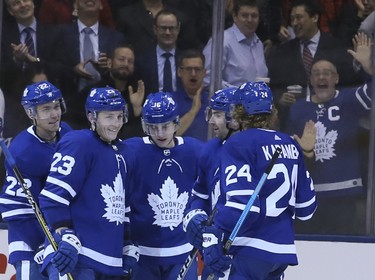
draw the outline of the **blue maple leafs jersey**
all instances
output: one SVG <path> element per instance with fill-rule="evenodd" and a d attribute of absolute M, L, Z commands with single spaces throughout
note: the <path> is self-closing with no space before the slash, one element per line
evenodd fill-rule
<path fill-rule="evenodd" d="M 122 153 L 126 161 L 128 171 L 126 184 L 131 202 L 131 214 L 130 219 L 132 240 L 138 243 L 141 256 L 139 262 L 149 263 L 153 265 L 159 264 L 164 265 L 183 263 L 193 247 L 186 241 L 186 235 L 182 228 L 182 219 L 194 181 L 197 177 L 197 164 L 198 156 L 203 144 L 200 140 L 188 137 L 175 137 L 176 145 L 172 148 L 161 148 L 152 143 L 149 137 L 127 139 L 121 148 Z"/>
<path fill-rule="evenodd" d="M 333 99 L 323 104 L 318 104 L 314 103 L 309 100 L 300 100 L 291 107 L 288 123 L 288 133 L 293 134 L 301 135 L 306 122 L 310 120 L 314 121 L 317 129 L 316 143 L 314 148 L 315 156 L 315 162 L 314 167 L 311 172 L 314 179 L 314 186 L 317 192 L 326 192 L 331 191 L 343 193 L 348 192 L 359 191 L 363 188 L 360 171 L 360 161 L 358 148 L 359 122 L 360 118 L 366 116 L 369 112 L 371 108 L 371 84 L 366 84 L 358 88 L 343 89 L 337 92 Z"/>
<path fill-rule="evenodd" d="M 277 147 L 281 148 L 282 152 L 268 176 L 248 216 L 233 243 L 229 253 L 242 254 L 259 258 L 274 263 L 297 264 L 297 259 L 294 241 L 294 221 L 295 216 L 302 220 L 311 218 L 316 208 L 315 193 L 312 180 L 305 168 L 301 147 L 289 136 L 279 132 L 261 129 L 250 129 L 238 133 L 229 138 L 222 148 L 220 155 L 220 176 L 222 192 L 217 204 L 218 212 L 215 218 L 215 225 L 230 234 L 268 165 Z"/>
<path fill-rule="evenodd" d="M 104 142 L 90 129 L 69 132 L 59 143 L 54 155 L 46 185 L 39 197 L 41 209 L 48 223 L 54 228 L 66 226 L 74 229 L 82 245 L 79 255 L 79 262 L 85 266 L 104 274 L 117 275 L 122 275 L 122 255 L 125 227 L 128 222 L 127 194 L 125 194 L 124 181 L 126 172 L 124 159 L 118 152 L 117 143 L 112 145 Z"/>
<path fill-rule="evenodd" d="M 209 215 L 216 204 L 218 197 L 220 194 L 220 186 L 219 163 L 219 156 L 220 150 L 223 144 L 223 140 L 217 138 L 213 138 L 205 144 L 204 148 L 199 158 L 198 167 L 198 177 L 193 186 L 192 195 L 189 200 L 189 209 L 185 212 L 187 213 L 194 209 L 202 209 Z"/>
<path fill-rule="evenodd" d="M 8 223 L 9 258 L 9 262 L 13 264 L 18 261 L 23 260 L 32 260 L 39 245 L 43 244 L 45 236 L 26 197 L 11 167 L 6 162 L 6 176 L 0 197 L 0 210 L 3 220 Z M 46 179 L 48 175 L 51 162 L 57 143 L 48 143 L 39 138 L 35 133 L 33 125 L 16 136 L 11 143 L 9 150 L 15 160 L 17 166 L 36 202 L 38 203 L 38 196 L 45 184 Z M 60 138 L 72 129 L 66 123 L 62 122 L 59 133 Z"/>

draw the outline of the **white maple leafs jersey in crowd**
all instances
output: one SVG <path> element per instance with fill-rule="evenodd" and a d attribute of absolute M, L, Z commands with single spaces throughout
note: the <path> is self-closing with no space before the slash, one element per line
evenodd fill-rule
<path fill-rule="evenodd" d="M 156 265 L 182 264 L 193 247 L 186 241 L 186 234 L 182 228 L 182 220 L 194 181 L 197 177 L 197 164 L 198 156 L 203 144 L 200 140 L 188 137 L 175 137 L 176 145 L 172 148 L 161 148 L 152 143 L 149 137 L 133 138 L 124 141 L 121 150 L 127 165 L 127 192 L 130 198 L 131 212 L 130 220 L 132 241 L 136 242 L 139 246 L 141 256 L 138 262 Z"/>
<path fill-rule="evenodd" d="M 249 129 L 231 136 L 222 147 L 220 154 L 220 161 L 221 195 L 217 203 L 218 213 L 215 218 L 215 225 L 225 231 L 229 236 L 268 165 L 277 147 L 282 147 L 282 152 L 269 174 L 246 219 L 233 243 L 229 253 L 250 256 L 274 263 L 297 264 L 296 249 L 294 243 L 294 217 L 304 220 L 311 218 L 316 208 L 316 199 L 312 180 L 305 168 L 302 151 L 298 144 L 289 136 L 280 132 L 261 129 Z"/>
<path fill-rule="evenodd" d="M 6 176 L 0 197 L 0 210 L 3 220 L 8 223 L 9 261 L 12 264 L 20 260 L 33 260 L 36 248 L 44 243 L 45 236 L 35 216 L 34 212 L 25 195 L 11 167 L 6 162 Z M 15 160 L 17 166 L 36 202 L 38 202 L 38 196 L 44 185 L 49 172 L 51 161 L 56 147 L 56 143 L 48 143 L 39 138 L 34 131 L 34 127 L 30 126 L 29 128 L 23 131 L 16 136 L 11 143 L 9 150 Z M 62 122 L 58 137 L 61 137 L 71 129 L 67 124 Z"/>
<path fill-rule="evenodd" d="M 340 191 L 341 193 L 357 191 L 361 191 L 362 187 L 362 183 L 360 171 L 360 162 L 358 146 L 359 126 L 359 120 L 368 114 L 371 108 L 371 84 L 366 84 L 358 88 L 347 88 L 337 91 L 333 99 L 323 104 L 314 103 L 309 100 L 301 100 L 291 107 L 288 123 L 288 133 L 301 135 L 306 122 L 310 120 L 314 121 L 317 129 L 316 143 L 314 148 L 315 154 L 315 165 L 311 172 L 314 179 L 314 187 L 317 192 Z"/>
<path fill-rule="evenodd" d="M 192 192 L 192 196 L 190 198 L 187 213 L 194 209 L 202 209 L 209 215 L 216 204 L 218 197 L 220 194 L 220 185 L 219 162 L 219 156 L 220 150 L 223 144 L 223 140 L 217 138 L 213 138 L 205 144 L 204 148 L 200 156 L 198 164 L 198 177 L 193 186 Z"/>
<path fill-rule="evenodd" d="M 122 275 L 122 251 L 124 244 L 124 230 L 129 220 L 127 216 L 129 209 L 125 200 L 128 199 L 124 189 L 125 164 L 124 159 L 118 152 L 117 143 L 111 145 L 102 141 L 93 131 L 87 129 L 69 132 L 58 144 L 46 185 L 40 196 L 40 205 L 48 223 L 55 228 L 66 226 L 73 228 L 82 245 L 79 256 L 79 262 L 85 266 L 105 274 L 116 275 Z"/>

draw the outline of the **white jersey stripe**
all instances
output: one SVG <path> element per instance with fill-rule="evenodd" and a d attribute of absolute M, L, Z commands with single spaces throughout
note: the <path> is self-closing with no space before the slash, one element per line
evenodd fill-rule
<path fill-rule="evenodd" d="M 21 205 L 30 206 L 30 204 L 28 203 L 21 202 L 9 199 L 0 198 L 0 204 L 8 204 Z"/>
<path fill-rule="evenodd" d="M 34 211 L 30 208 L 31 209 L 27 209 L 23 208 L 24 209 L 20 209 L 8 211 L 1 213 L 2 217 L 5 218 L 6 218 L 19 215 L 30 214 L 34 214 Z"/>
<path fill-rule="evenodd" d="M 99 260 L 100 260 L 101 263 L 112 267 L 122 267 L 122 258 L 115 258 L 98 252 L 86 247 L 82 247 L 80 251 L 80 254 L 92 259 L 96 261 Z"/>
<path fill-rule="evenodd" d="M 51 199 L 68 206 L 70 205 L 70 202 L 67 200 L 59 196 L 57 196 L 57 195 L 45 190 L 44 188 L 39 195 L 43 195 L 50 198 Z"/>
<path fill-rule="evenodd" d="M 22 241 L 17 241 L 15 242 L 11 242 L 9 245 L 9 252 L 24 251 L 28 251 L 32 252 L 33 251 L 30 246 L 26 243 Z"/>
<path fill-rule="evenodd" d="M 294 244 L 278 244 L 255 238 L 243 237 L 236 237 L 233 242 L 233 246 L 242 246 L 251 247 L 270 252 L 278 254 L 296 254 L 296 249 Z"/>
<path fill-rule="evenodd" d="M 140 252 L 141 255 L 145 255 L 155 257 L 167 257 L 180 255 L 189 252 L 193 249 L 192 245 L 188 243 L 179 246 L 166 248 L 157 248 L 153 247 L 139 246 Z"/>
<path fill-rule="evenodd" d="M 69 194 L 73 197 L 77 196 L 75 191 L 70 185 L 65 182 L 53 177 L 48 176 L 46 182 L 48 182 L 56 185 L 59 186 L 69 192 Z"/>
<path fill-rule="evenodd" d="M 357 187 L 355 188 L 362 187 L 362 185 L 363 187 L 361 178 L 356 178 L 358 179 L 353 179 L 345 181 L 337 182 L 333 183 L 321 184 L 314 184 L 315 191 L 320 192 L 327 191 L 340 190 L 352 188 Z"/>

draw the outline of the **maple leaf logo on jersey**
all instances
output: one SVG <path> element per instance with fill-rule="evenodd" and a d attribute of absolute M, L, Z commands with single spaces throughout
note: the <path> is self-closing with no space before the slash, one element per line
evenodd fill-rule
<path fill-rule="evenodd" d="M 215 185 L 214 189 L 211 194 L 212 200 L 211 205 L 211 209 L 213 209 L 217 203 L 218 199 L 220 195 L 220 181 L 218 180 Z"/>
<path fill-rule="evenodd" d="M 336 156 L 335 152 L 334 144 L 335 146 L 338 135 L 337 130 L 325 131 L 327 130 L 323 123 L 319 122 L 316 123 L 317 132 L 315 148 L 315 153 L 316 161 L 320 161 L 323 162 L 324 160 L 328 160 L 335 156 Z"/>
<path fill-rule="evenodd" d="M 158 225 L 162 227 L 168 227 L 172 230 L 179 225 L 182 221 L 183 215 L 188 199 L 189 195 L 186 191 L 178 195 L 178 189 L 174 181 L 168 176 L 168 178 L 164 182 L 160 190 L 161 196 L 152 193 L 148 195 L 148 201 L 154 212 L 154 216 L 155 220 L 153 223 L 154 225 Z"/>
<path fill-rule="evenodd" d="M 211 194 L 212 201 L 211 202 L 211 209 L 215 209 L 214 208 L 217 202 L 221 192 L 220 191 L 220 180 L 218 179 L 215 184 L 214 188 Z M 219 168 L 218 167 L 215 171 L 214 176 L 218 176 L 217 175 L 219 171 Z"/>
<path fill-rule="evenodd" d="M 102 185 L 101 190 L 101 194 L 104 199 L 106 206 L 105 211 L 107 212 L 101 217 L 107 218 L 111 222 L 116 222 L 116 225 L 122 224 L 125 220 L 125 192 L 121 175 L 118 173 L 113 183 L 113 189 L 109 184 Z"/>

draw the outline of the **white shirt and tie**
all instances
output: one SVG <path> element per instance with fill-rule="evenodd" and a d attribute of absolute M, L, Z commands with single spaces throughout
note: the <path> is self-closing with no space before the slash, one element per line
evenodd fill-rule
<path fill-rule="evenodd" d="M 77 20 L 78 28 L 79 32 L 80 50 L 80 61 L 85 63 L 84 69 L 92 75 L 94 76 L 94 80 L 81 79 L 79 89 L 81 89 L 86 86 L 96 81 L 100 81 L 100 74 L 95 69 L 91 63 L 86 63 L 88 60 L 98 61 L 99 55 L 99 37 L 98 30 L 99 26 L 98 22 L 90 27 L 85 26 L 80 20 Z"/>
<path fill-rule="evenodd" d="M 172 91 L 176 91 L 176 70 L 175 53 L 175 49 L 173 49 L 169 51 L 162 50 L 159 45 L 157 45 L 156 50 L 157 57 L 158 73 L 159 91 L 162 91 L 169 87 L 166 85 L 164 85 L 164 81 L 165 81 L 171 78 L 164 77 L 164 67 L 166 62 L 167 56 L 169 56 L 169 60 L 171 68 Z M 167 55 L 164 53 L 170 53 L 170 55 Z"/>
<path fill-rule="evenodd" d="M 35 18 L 30 26 L 25 26 L 21 24 L 18 23 L 18 27 L 20 34 L 20 42 L 24 44 L 28 47 L 28 51 L 31 56 L 37 57 L 37 51 L 36 28 L 37 26 Z"/>

